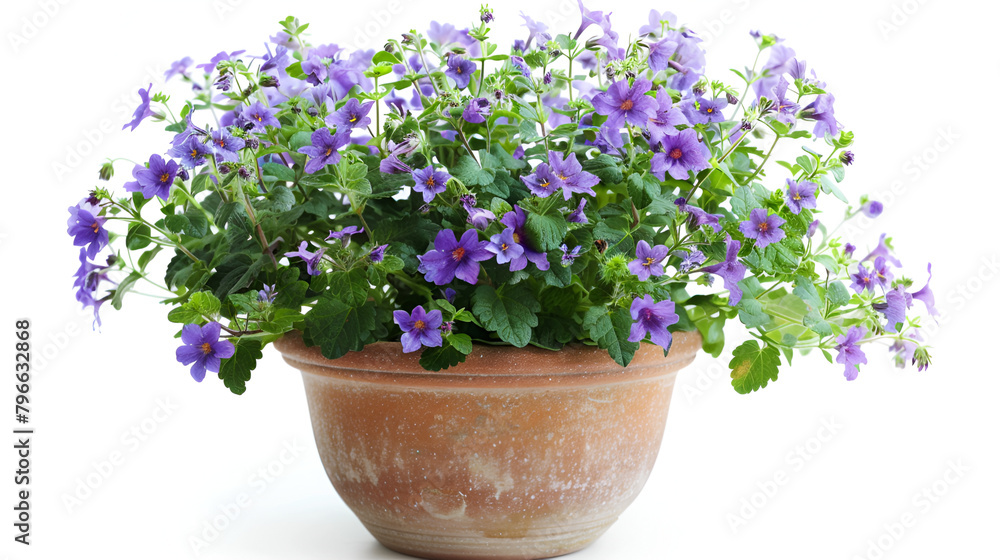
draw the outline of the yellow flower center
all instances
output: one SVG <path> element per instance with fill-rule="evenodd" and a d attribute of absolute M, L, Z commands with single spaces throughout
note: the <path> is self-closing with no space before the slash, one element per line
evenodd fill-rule
<path fill-rule="evenodd" d="M 358 121 L 358 117 L 356 115 L 352 115 L 350 119 L 349 118 L 349 122 L 353 123 Z"/>
<path fill-rule="evenodd" d="M 506 243 L 501 243 L 501 245 L 500 246 L 502 251 L 507 251 L 509 247 Z"/>
<path fill-rule="evenodd" d="M 654 260 L 652 257 L 648 257 L 645 259 L 645 263 L 643 263 L 643 266 L 649 267 L 653 264 Z"/>
<path fill-rule="evenodd" d="M 429 176 L 425 182 L 425 186 L 433 187 L 437 185 L 433 176 L 430 177 Z"/>
<path fill-rule="evenodd" d="M 95 221 L 92 225 L 91 227 L 95 234 L 99 232 L 99 230 L 100 226 L 98 222 Z"/>
<path fill-rule="evenodd" d="M 466 251 L 463 247 L 459 247 L 452 252 L 452 256 L 455 261 L 459 261 L 463 258 Z"/>
<path fill-rule="evenodd" d="M 259 115 L 255 115 L 255 117 L 258 122 L 262 122 L 262 116 L 258 114 Z"/>
<path fill-rule="evenodd" d="M 760 224 L 759 223 L 758 228 L 760 232 L 767 232 L 769 228 L 769 224 L 766 222 L 764 222 Z"/>
<path fill-rule="evenodd" d="M 160 182 L 164 183 L 168 182 L 169 178 L 169 174 L 167 173 L 163 173 L 159 178 Z"/>
<path fill-rule="evenodd" d="M 426 328 L 426 324 L 425 322 L 421 320 L 417 320 L 414 324 L 414 329 L 417 330 L 422 330 Z"/>
<path fill-rule="evenodd" d="M 518 233 L 513 233 L 512 236 L 513 241 L 516 243 L 520 243 L 520 237 Z"/>
<path fill-rule="evenodd" d="M 632 109 L 634 105 L 633 101 L 631 99 L 627 99 L 621 103 L 620 108 L 622 110 L 627 111 Z"/>
<path fill-rule="evenodd" d="M 669 157 L 676 160 L 681 158 L 683 154 L 681 149 L 679 148 L 673 148 L 669 153 Z"/>
<path fill-rule="evenodd" d="M 330 156 L 332 152 L 332 148 L 328 148 L 325 153 L 325 156 Z"/>
<path fill-rule="evenodd" d="M 714 112 L 714 108 L 710 107 L 708 107 L 705 112 L 710 114 Z"/>
<path fill-rule="evenodd" d="M 207 355 L 211 353 L 212 351 L 212 346 L 210 343 L 206 342 L 201 345 L 201 349 L 203 353 Z"/>

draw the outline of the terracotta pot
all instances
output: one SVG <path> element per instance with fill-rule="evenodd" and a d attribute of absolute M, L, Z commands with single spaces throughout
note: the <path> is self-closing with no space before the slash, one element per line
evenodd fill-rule
<path fill-rule="evenodd" d="M 556 352 L 539 349 L 477 345 L 464 364 L 434 374 L 419 367 L 417 353 L 403 354 L 399 343 L 377 343 L 333 361 L 323 357 L 317 347 L 307 348 L 298 334 L 289 334 L 274 344 L 288 363 L 302 371 L 315 437 L 323 464 L 337 492 L 377 540 L 390 549 L 414 556 L 438 559 L 531 559 L 552 557 L 582 549 L 599 537 L 636 497 L 650 474 L 661 442 L 676 373 L 693 360 L 702 342 L 698 333 L 676 333 L 668 358 L 659 347 L 644 343 L 628 368 L 619 367 L 600 349 L 579 345 Z"/>

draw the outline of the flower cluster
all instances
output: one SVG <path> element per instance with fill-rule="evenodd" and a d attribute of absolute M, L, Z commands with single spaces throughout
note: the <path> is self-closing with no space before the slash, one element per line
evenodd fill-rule
<path fill-rule="evenodd" d="M 875 219 L 884 208 L 866 196 L 852 206 L 842 191 L 854 139 L 834 114 L 835 97 L 793 49 L 774 36 L 752 33 L 757 62 L 751 68 L 724 74 L 733 84 L 709 77 L 700 38 L 671 14 L 654 11 L 636 34 L 615 29 L 610 14 L 587 9 L 580 3 L 581 23 L 572 33 L 552 35 L 547 25 L 522 14 L 524 34 L 510 46 L 490 42 L 490 26 L 509 17 L 483 6 L 468 29 L 442 23 L 389 40 L 381 51 L 350 51 L 335 44 L 311 44 L 300 21 L 289 16 L 262 49 L 220 52 L 201 65 L 188 56 L 172 64 L 165 77 L 187 96 L 144 90 L 127 130 L 162 122 L 170 135 L 159 150 L 132 167 L 130 181 L 114 183 L 115 160 L 101 167 L 101 184 L 69 211 L 68 232 L 80 252 L 75 286 L 78 300 L 97 314 L 106 300 L 116 308 L 139 286 L 162 292 L 182 343 L 175 355 L 198 382 L 214 371 L 233 392 L 242 393 L 264 345 L 294 330 L 332 359 L 376 341 L 397 341 L 431 371 L 461 364 L 477 342 L 556 349 L 579 343 L 599 346 L 624 367 L 646 341 L 668 352 L 676 331 L 699 331 L 706 351 L 718 357 L 725 345 L 723 324 L 738 319 L 753 338 L 734 349 L 732 385 L 744 393 L 776 380 L 781 356 L 816 348 L 855 380 L 872 343 L 883 340 L 897 363 L 926 368 L 930 361 L 914 303 L 937 315 L 929 282 L 918 289 L 904 274 L 887 235 L 867 254 L 834 234 L 841 223 L 861 214 Z M 778 143 L 801 145 L 793 161 L 771 161 Z M 163 281 L 152 278 L 151 261 L 166 256 Z M 821 210 L 820 199 L 847 210 Z"/>

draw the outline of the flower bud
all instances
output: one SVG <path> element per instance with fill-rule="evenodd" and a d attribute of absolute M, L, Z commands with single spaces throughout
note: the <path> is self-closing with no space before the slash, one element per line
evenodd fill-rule
<path fill-rule="evenodd" d="M 252 150 L 256 150 L 259 146 L 259 141 L 256 137 L 252 136 L 246 139 L 246 146 Z"/>
<path fill-rule="evenodd" d="M 726 92 L 726 97 L 728 104 L 733 105 L 737 105 L 735 104 L 739 103 L 739 99 L 734 95 L 732 93 Z"/>
<path fill-rule="evenodd" d="M 113 177 L 114 173 L 113 164 L 110 162 L 108 162 L 103 164 L 100 168 L 99 173 L 99 178 L 104 181 L 109 181 Z"/>
<path fill-rule="evenodd" d="M 279 79 L 277 77 L 265 74 L 260 77 L 259 83 L 263 87 L 272 87 L 276 88 L 279 87 L 280 83 Z"/>
<path fill-rule="evenodd" d="M 187 170 L 183 168 L 182 168 L 178 171 L 177 176 L 183 181 L 187 181 L 190 177 L 190 176 Z"/>
<path fill-rule="evenodd" d="M 223 174 L 227 174 L 231 172 L 231 170 L 230 166 L 226 163 L 223 163 L 218 166 L 218 171 Z"/>
<path fill-rule="evenodd" d="M 245 179 L 249 179 L 252 175 L 249 169 L 245 166 L 240 166 L 237 171 L 238 174 L 241 178 Z"/>
<path fill-rule="evenodd" d="M 855 155 L 850 150 L 845 150 L 840 154 L 839 158 L 841 162 L 845 165 L 852 165 L 855 159 Z"/>
<path fill-rule="evenodd" d="M 390 42 L 384 43 L 383 50 L 388 53 L 392 53 L 394 50 L 394 45 Z"/>

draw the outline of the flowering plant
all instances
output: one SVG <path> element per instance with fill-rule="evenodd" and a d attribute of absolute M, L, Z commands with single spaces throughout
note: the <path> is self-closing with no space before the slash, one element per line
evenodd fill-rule
<path fill-rule="evenodd" d="M 735 85 L 706 77 L 706 60 L 695 33 L 655 10 L 632 42 L 623 41 L 605 14 L 582 7 L 582 24 L 571 33 L 550 35 L 546 25 L 522 15 L 528 36 L 503 49 L 489 40 L 493 12 L 485 6 L 475 27 L 462 30 L 435 23 L 425 35 L 412 30 L 375 53 L 307 43 L 304 25 L 289 16 L 258 57 L 226 51 L 195 67 L 190 57 L 176 62 L 165 75 L 189 83 L 192 92 L 181 105 L 147 87 L 128 129 L 147 120 L 165 122 L 171 144 L 131 169 L 131 180 L 116 188 L 101 185 L 70 210 L 69 233 L 81 249 L 76 298 L 97 313 L 106 301 L 118 309 L 135 286 L 146 283 L 164 292 L 168 320 L 182 326 L 176 356 L 198 381 L 214 371 L 234 393 L 242 393 L 264 345 L 295 329 L 331 359 L 378 341 L 401 341 L 403 352 L 421 351 L 421 366 L 436 371 L 461 363 L 477 343 L 558 349 L 573 343 L 596 345 L 625 367 L 645 340 L 669 350 L 673 332 L 698 330 L 708 354 L 721 355 L 724 323 L 737 318 L 752 337 L 732 351 L 732 385 L 743 394 L 766 386 L 795 352 L 817 349 L 851 381 L 866 362 L 865 345 L 884 339 L 899 364 L 929 365 L 913 300 L 935 315 L 932 291 L 902 276 L 887 236 L 873 250 L 860 252 L 819 218 L 881 213 L 881 204 L 863 197 L 853 206 L 841 191 L 853 138 L 834 116 L 834 96 L 794 52 L 774 36 L 752 33 L 757 48 L 754 66 L 735 71 Z M 802 146 L 795 159 L 772 159 L 777 144 Z M 817 205 L 820 197 L 847 207 L 824 216 Z M 102 166 L 99 178 L 111 181 L 116 161 Z M 152 263 L 168 256 L 161 282 Z"/>

